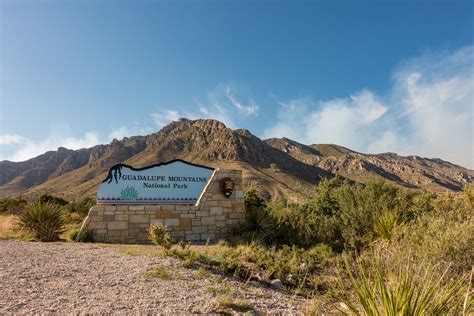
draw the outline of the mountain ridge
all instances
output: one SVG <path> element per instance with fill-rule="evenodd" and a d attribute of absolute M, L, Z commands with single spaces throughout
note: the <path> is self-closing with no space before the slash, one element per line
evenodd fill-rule
<path fill-rule="evenodd" d="M 93 196 L 98 185 L 109 168 L 118 163 L 126 163 L 135 167 L 139 167 L 167 161 L 177 158 L 214 167 L 243 169 L 244 185 L 255 186 L 270 199 L 282 194 L 298 199 L 309 195 L 313 185 L 325 178 L 330 178 L 336 175 L 354 182 L 363 182 L 374 176 L 381 177 L 391 182 L 408 188 L 429 190 L 437 192 L 446 190 L 455 191 L 462 190 L 463 186 L 473 182 L 474 174 L 472 170 L 456 165 L 438 158 L 426 158 L 415 156 L 400 156 L 394 153 L 365 154 L 334 144 L 316 144 L 306 145 L 287 138 L 274 138 L 262 140 L 245 129 L 230 129 L 217 120 L 204 119 L 198 120 L 179 119 L 170 123 L 157 132 L 144 136 L 125 137 L 121 140 L 114 139 L 110 143 L 76 150 L 59 147 L 57 151 L 51 151 L 22 162 L 13 162 L 6 160 L 0 162 L 0 197 L 22 194 L 26 197 L 33 197 L 45 193 L 56 194 L 71 198 L 85 195 Z"/>

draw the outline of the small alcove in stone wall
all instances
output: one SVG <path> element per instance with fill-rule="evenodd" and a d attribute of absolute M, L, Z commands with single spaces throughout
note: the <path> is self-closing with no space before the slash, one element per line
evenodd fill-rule
<path fill-rule="evenodd" d="M 92 231 L 97 242 L 116 243 L 149 243 L 148 231 L 151 224 L 159 223 L 167 226 L 173 239 L 194 242 L 201 242 L 223 238 L 244 219 L 244 196 L 242 186 L 242 174 L 240 170 L 234 170 L 214 169 L 189 163 L 181 160 L 174 160 L 168 163 L 137 169 L 124 165 L 118 165 L 113 167 L 99 189 L 98 198 L 98 204 L 92 207 L 81 228 L 81 232 L 87 230 Z M 170 189 L 156 189 L 155 193 L 167 191 L 168 196 L 171 192 L 172 198 L 162 196 L 154 197 L 147 196 L 142 200 L 137 200 L 137 192 L 130 191 L 130 186 L 126 186 L 121 192 L 127 191 L 126 199 L 116 200 L 113 196 L 103 196 L 102 186 L 114 185 L 119 186 L 121 179 L 132 178 L 124 174 L 130 169 L 135 172 L 143 172 L 148 169 L 160 170 L 160 166 L 172 166 L 167 170 L 157 172 L 145 171 L 156 174 L 164 174 L 171 179 L 183 179 L 168 175 L 173 172 L 182 174 L 187 167 L 191 173 L 198 168 L 207 168 L 209 176 L 203 175 L 202 179 L 206 178 L 206 182 L 202 184 L 203 188 L 201 192 L 197 183 L 194 193 L 186 193 L 185 197 L 177 197 L 175 193 L 180 189 L 173 189 L 173 182 Z M 122 166 L 129 169 L 123 168 L 117 172 L 116 166 Z M 151 179 L 148 175 L 138 179 Z M 194 198 L 191 194 L 197 194 Z"/>

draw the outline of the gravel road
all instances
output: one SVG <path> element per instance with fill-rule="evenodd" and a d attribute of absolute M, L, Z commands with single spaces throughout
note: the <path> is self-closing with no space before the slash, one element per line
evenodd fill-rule
<path fill-rule="evenodd" d="M 134 256 L 123 253 L 123 247 L 99 244 L 67 243 L 44 243 L 13 240 L 0 240 L 0 314 L 47 313 L 176 313 L 207 313 L 219 310 L 218 297 L 233 291 L 234 301 L 243 300 L 256 312 L 271 313 L 296 313 L 308 302 L 299 298 L 253 284 L 244 286 L 242 282 L 233 279 L 182 267 L 180 262 L 172 258 L 143 255 Z M 168 275 L 164 278 L 146 276 L 147 272 L 154 271 L 157 266 Z"/>

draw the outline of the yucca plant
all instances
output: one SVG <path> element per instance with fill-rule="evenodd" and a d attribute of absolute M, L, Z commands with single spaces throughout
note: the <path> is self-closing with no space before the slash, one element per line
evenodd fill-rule
<path fill-rule="evenodd" d="M 375 219 L 374 224 L 374 231 L 378 237 L 386 240 L 390 240 L 392 236 L 393 231 L 398 224 L 399 216 L 398 212 L 385 210 L 380 213 Z"/>
<path fill-rule="evenodd" d="M 338 290 L 336 296 L 346 307 L 338 310 L 347 315 L 366 315 L 375 316 L 384 315 L 388 316 L 405 315 L 453 315 L 465 312 L 467 307 L 462 305 L 467 283 L 466 277 L 454 281 L 450 280 L 444 280 L 446 272 L 440 275 L 431 265 L 426 268 L 418 268 L 407 261 L 406 265 L 402 265 L 397 269 L 386 266 L 379 261 L 371 268 L 365 268 L 360 264 L 353 270 L 346 259 L 346 268 L 355 296 L 347 290 Z"/>
<path fill-rule="evenodd" d="M 18 225 L 34 235 L 35 239 L 42 241 L 55 241 L 59 240 L 59 235 L 64 231 L 65 223 L 62 213 L 59 206 L 50 202 L 43 203 L 38 202 L 31 204 L 26 205 L 26 211 L 18 216 Z"/>

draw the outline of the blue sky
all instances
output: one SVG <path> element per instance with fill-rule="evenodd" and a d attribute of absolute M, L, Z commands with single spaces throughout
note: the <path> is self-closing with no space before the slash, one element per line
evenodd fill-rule
<path fill-rule="evenodd" d="M 60 146 L 76 149 L 132 135 L 152 133 L 177 117 L 219 119 L 232 128 L 247 128 L 261 138 L 286 136 L 304 143 L 336 143 L 359 151 L 372 153 L 390 151 L 405 155 L 413 154 L 445 159 L 473 169 L 474 53 L 474 5 L 472 1 L 132 1 L 83 0 L 53 1 L 22 1 L 0 0 L 0 160 L 24 160 Z"/>

